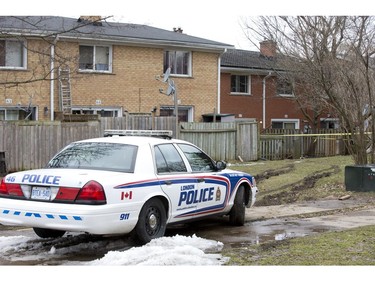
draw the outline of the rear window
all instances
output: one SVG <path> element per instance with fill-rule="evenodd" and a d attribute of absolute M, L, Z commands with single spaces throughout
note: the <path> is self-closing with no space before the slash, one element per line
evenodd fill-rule
<path fill-rule="evenodd" d="M 164 144 L 156 146 L 155 147 L 155 154 L 157 170 L 158 173 L 166 173 L 183 172 L 187 172 L 186 166 L 185 165 L 179 153 L 173 144 Z"/>
<path fill-rule="evenodd" d="M 54 157 L 50 161 L 47 165 L 47 168 L 63 168 L 86 169 L 117 171 L 130 173 L 134 172 L 135 163 L 138 147 L 133 145 L 110 143 L 100 143 L 92 142 L 86 143 L 75 143 L 68 146 Z"/>

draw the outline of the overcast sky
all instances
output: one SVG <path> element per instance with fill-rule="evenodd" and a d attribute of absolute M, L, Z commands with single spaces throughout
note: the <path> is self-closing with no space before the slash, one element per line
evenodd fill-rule
<path fill-rule="evenodd" d="M 130 1 L 112 0 L 92 0 L 88 1 L 70 0 L 55 1 L 45 0 L 12 0 L 1 6 L 0 15 L 46 15 L 76 17 L 83 15 L 113 16 L 116 21 L 127 23 L 144 24 L 168 30 L 180 27 L 186 34 L 233 45 L 239 49 L 252 50 L 256 49 L 245 36 L 243 26 L 245 21 L 251 17 L 259 15 L 321 15 L 374 14 L 374 7 L 369 7 L 367 0 L 350 1 L 346 0 L 337 1 L 317 0 L 305 2 L 298 0 L 269 0 L 265 1 L 233 0 L 226 1 L 216 0 L 135 0 Z"/>

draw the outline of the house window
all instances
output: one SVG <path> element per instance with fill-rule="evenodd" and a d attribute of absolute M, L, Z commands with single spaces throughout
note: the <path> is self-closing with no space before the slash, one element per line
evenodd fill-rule
<path fill-rule="evenodd" d="M 82 70 L 99 71 L 110 72 L 112 71 L 111 67 L 112 55 L 112 48 L 108 46 L 92 46 L 80 45 L 79 48 L 79 69 Z"/>
<path fill-rule="evenodd" d="M 287 130 L 294 129 L 299 129 L 299 119 L 274 119 L 272 120 L 271 121 L 272 125 L 272 129 L 289 129 Z"/>
<path fill-rule="evenodd" d="M 26 50 L 24 42 L 15 40 L 0 40 L 0 68 L 26 68 Z"/>
<path fill-rule="evenodd" d="M 36 120 L 36 107 L 0 107 L 0 120 Z"/>
<path fill-rule="evenodd" d="M 287 79 L 283 77 L 278 77 L 277 82 L 277 95 L 284 96 L 293 96 L 293 86 L 291 82 Z"/>
<path fill-rule="evenodd" d="M 191 66 L 190 68 L 191 62 L 191 52 L 185 51 L 165 51 L 164 54 L 164 72 L 169 68 L 167 67 L 171 67 L 171 74 L 180 75 L 191 75 Z"/>
<path fill-rule="evenodd" d="M 339 120 L 336 118 L 321 118 L 320 121 L 320 128 L 323 129 L 338 129 L 339 127 Z"/>
<path fill-rule="evenodd" d="M 122 112 L 121 108 L 102 108 L 82 107 L 73 107 L 72 110 L 72 114 L 97 114 L 101 116 L 99 117 L 117 117 L 122 116 Z"/>
<path fill-rule="evenodd" d="M 185 107 L 179 106 L 178 109 L 178 117 L 179 115 L 178 121 L 181 122 L 192 122 L 193 120 L 193 108 L 191 107 Z M 174 111 L 174 107 L 168 106 L 163 106 L 161 107 L 160 108 L 160 116 L 175 116 Z"/>
<path fill-rule="evenodd" d="M 231 75 L 231 93 L 236 94 L 250 94 L 250 77 L 245 75 Z"/>

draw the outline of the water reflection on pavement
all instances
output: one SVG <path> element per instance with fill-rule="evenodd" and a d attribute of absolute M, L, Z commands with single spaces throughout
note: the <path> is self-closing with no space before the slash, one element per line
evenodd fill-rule
<path fill-rule="evenodd" d="M 215 218 L 179 225 L 170 226 L 167 230 L 166 236 L 182 235 L 187 236 L 195 235 L 203 238 L 222 242 L 224 247 L 236 248 L 251 244 L 257 244 L 272 240 L 284 240 L 289 238 L 305 236 L 327 231 L 339 230 L 366 225 L 371 225 L 375 223 L 375 208 L 366 202 L 361 205 L 354 201 L 340 202 L 332 200 L 325 202 L 313 202 L 296 205 L 282 206 L 255 207 L 248 210 L 246 217 L 247 221 L 243 227 L 234 227 L 228 224 L 228 217 Z M 70 264 L 75 262 L 90 261 L 103 257 L 106 253 L 113 250 L 124 251 L 132 247 L 136 246 L 128 236 L 121 236 L 105 237 L 83 234 L 77 234 L 67 233 L 64 237 L 53 239 L 39 239 L 30 228 L 0 226 L 0 244 L 1 250 L 0 265 L 55 265 Z M 328 213 L 333 210 L 347 210 L 338 212 Z M 354 210 L 348 209 L 354 206 L 360 206 Z M 306 215 L 301 217 L 295 215 Z"/>

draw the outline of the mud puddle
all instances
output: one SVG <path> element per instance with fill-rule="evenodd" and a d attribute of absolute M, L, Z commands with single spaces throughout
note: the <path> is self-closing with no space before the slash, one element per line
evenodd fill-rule
<path fill-rule="evenodd" d="M 41 239 L 36 236 L 31 228 L 10 228 L 0 231 L 0 236 L 15 239 L 20 236 L 20 242 L 14 245 L 12 250 L 6 251 L 0 259 L 0 264 L 5 265 L 58 265 L 76 262 L 88 261 L 102 257 L 111 250 L 124 251 L 133 247 L 137 247 L 129 237 L 116 236 L 112 237 L 104 237 L 81 234 L 68 234 L 61 238 L 51 239 Z M 244 245 L 257 244 L 272 240 L 281 240 L 301 236 L 309 235 L 320 231 L 324 231 L 329 228 L 318 229 L 314 224 L 310 224 L 306 222 L 302 224 L 296 220 L 274 219 L 248 222 L 243 227 L 234 227 L 228 224 L 228 218 L 214 218 L 212 219 L 181 225 L 176 225 L 168 228 L 165 236 L 191 236 L 195 235 L 199 237 L 222 242 L 225 248 L 239 248 L 244 247 Z"/>
<path fill-rule="evenodd" d="M 193 223 L 173 228 L 169 230 L 169 236 L 180 232 L 184 235 L 190 235 L 195 234 L 201 237 L 221 241 L 227 247 L 235 248 L 239 245 L 250 244 L 258 244 L 270 241 L 279 241 L 292 238 L 313 235 L 329 231 L 338 231 L 356 227 L 374 224 L 375 218 L 375 207 L 373 203 L 368 201 L 360 202 L 356 200 L 323 200 L 314 202 L 306 202 L 299 204 L 273 206 L 255 207 L 246 211 L 247 223 L 241 227 L 234 227 L 229 224 L 227 218 L 211 218 L 213 219 Z"/>
<path fill-rule="evenodd" d="M 259 244 L 269 241 L 277 241 L 297 237 L 301 237 L 327 231 L 334 230 L 329 226 L 323 226 L 312 221 L 301 221 L 300 219 L 290 220 L 280 218 L 278 219 L 270 219 L 262 221 L 255 221 L 246 223 L 244 226 L 238 227 L 231 226 L 224 220 L 213 219 L 208 223 L 202 224 L 201 222 L 169 229 L 166 235 L 174 235 L 178 233 L 185 235 L 192 235 L 194 234 L 200 237 L 219 241 L 224 243 L 225 247 L 235 248 L 239 245 Z"/>
<path fill-rule="evenodd" d="M 257 207 L 249 211 L 245 225 L 240 227 L 234 227 L 230 225 L 227 217 L 209 219 L 196 222 L 168 227 L 165 236 L 196 236 L 211 240 L 219 241 L 224 244 L 224 249 L 239 249 L 251 245 L 312 235 L 329 231 L 338 231 L 356 227 L 375 224 L 375 207 L 370 205 L 356 205 L 357 202 L 331 202 L 306 203 L 288 206 Z M 0 265 L 57 265 L 75 261 L 88 261 L 102 257 L 110 250 L 126 250 L 136 246 L 129 237 L 104 237 L 81 234 L 75 234 L 56 239 L 39 239 L 30 228 L 16 228 L 0 226 L 0 236 L 5 243 L 2 247 L 7 247 L 6 239 L 14 239 L 14 244 L 12 249 L 3 253 L 4 257 L 0 255 Z M 17 237 L 22 240 L 17 243 Z"/>

